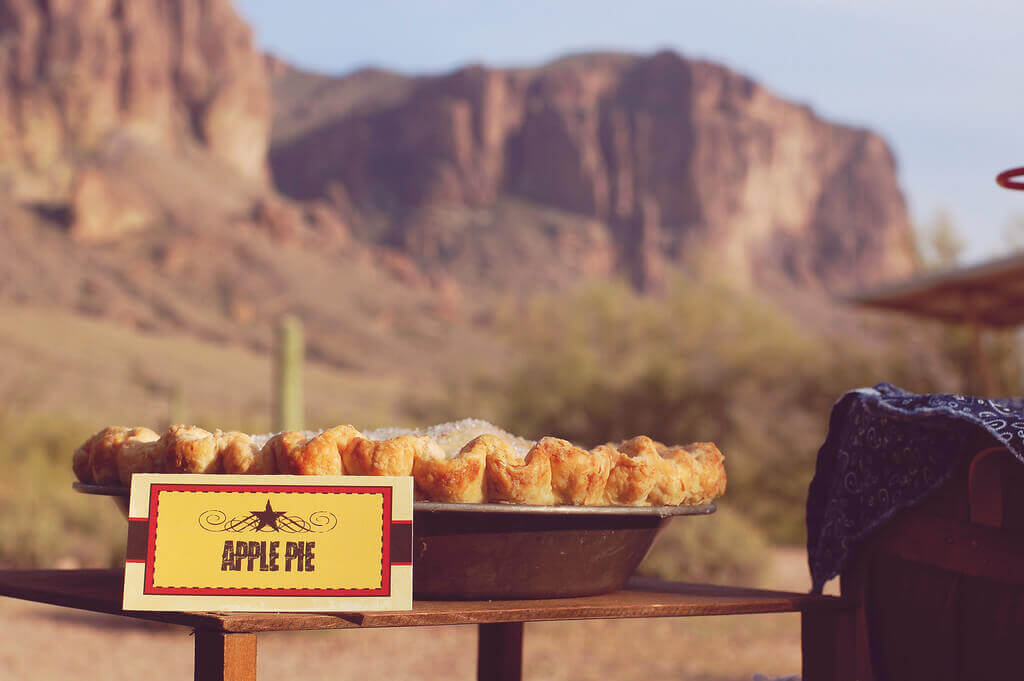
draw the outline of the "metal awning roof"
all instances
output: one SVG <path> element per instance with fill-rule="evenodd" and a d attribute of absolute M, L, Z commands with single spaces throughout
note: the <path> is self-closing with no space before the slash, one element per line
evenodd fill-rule
<path fill-rule="evenodd" d="M 846 297 L 844 301 L 860 306 L 903 312 L 907 314 L 955 323 L 975 323 L 982 326 L 1007 327 L 1024 324 L 1024 253 L 973 265 L 921 275 L 904 281 L 862 291 Z"/>

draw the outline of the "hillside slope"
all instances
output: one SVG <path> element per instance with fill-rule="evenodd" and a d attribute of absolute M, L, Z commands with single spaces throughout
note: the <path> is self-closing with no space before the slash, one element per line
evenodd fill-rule
<path fill-rule="evenodd" d="M 267 355 L 219 343 L 205 342 L 183 334 L 149 335 L 119 325 L 58 311 L 6 304 L 0 306 L 0 401 L 5 411 L 50 412 L 95 428 L 112 423 L 162 428 L 170 418 L 200 421 L 216 427 L 253 429 L 263 432 L 271 426 L 273 371 Z M 317 362 L 308 362 L 304 374 L 308 425 L 321 427 L 347 421 L 368 428 L 402 421 L 406 377 L 396 370 L 368 376 L 365 372 L 339 369 Z"/>

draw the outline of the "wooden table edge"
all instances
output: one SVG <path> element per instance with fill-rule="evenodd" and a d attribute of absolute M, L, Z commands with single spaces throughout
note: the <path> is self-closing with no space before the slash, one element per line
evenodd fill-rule
<path fill-rule="evenodd" d="M 851 610 L 856 603 L 840 597 L 701 584 L 692 584 L 640 578 L 631 579 L 624 591 L 598 596 L 541 600 L 444 602 L 416 601 L 412 611 L 396 611 L 341 613 L 159 612 L 121 610 L 119 598 L 106 597 L 39 587 L 39 583 L 45 579 L 112 580 L 117 571 L 86 570 L 54 571 L 0 571 L 0 595 L 83 610 L 192 627 L 200 630 L 229 633 L 420 626 L 434 626 L 565 620 L 708 616 L 717 615 L 821 612 Z M 680 595 L 704 599 L 697 603 L 667 602 L 663 603 L 643 601 L 645 595 L 665 594 L 669 600 Z"/>

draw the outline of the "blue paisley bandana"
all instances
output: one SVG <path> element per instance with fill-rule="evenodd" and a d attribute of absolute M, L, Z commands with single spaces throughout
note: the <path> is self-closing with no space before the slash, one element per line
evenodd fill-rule
<path fill-rule="evenodd" d="M 826 439 L 818 453 L 816 471 L 809 487 L 807 505 L 808 558 L 814 592 L 820 593 L 825 583 L 840 573 L 861 539 L 886 522 L 896 511 L 921 501 L 953 473 L 957 461 L 987 447 L 1003 445 L 1024 462 L 1024 399 L 984 399 L 958 394 L 914 394 L 882 382 L 874 387 L 847 392 L 833 407 Z"/>

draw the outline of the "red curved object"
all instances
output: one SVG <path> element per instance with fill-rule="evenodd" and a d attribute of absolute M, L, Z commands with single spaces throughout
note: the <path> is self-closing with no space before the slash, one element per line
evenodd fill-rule
<path fill-rule="evenodd" d="M 997 176 L 996 181 L 1000 186 L 1009 189 L 1024 190 L 1024 182 L 1015 180 L 1015 178 L 1024 176 L 1024 167 L 1019 167 L 1004 171 Z"/>

